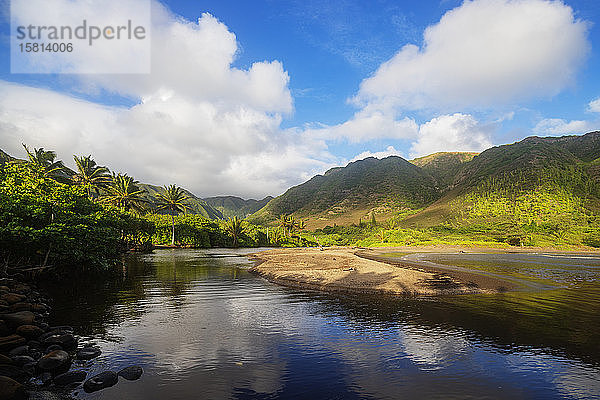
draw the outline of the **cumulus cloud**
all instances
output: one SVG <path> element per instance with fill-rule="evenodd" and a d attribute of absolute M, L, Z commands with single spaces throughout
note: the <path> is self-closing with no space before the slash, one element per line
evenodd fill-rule
<path fill-rule="evenodd" d="M 22 155 L 21 141 L 33 146 L 54 149 L 69 165 L 72 154 L 92 154 L 99 162 L 119 171 L 127 172 L 146 182 L 160 184 L 175 182 L 201 195 L 232 193 L 255 197 L 279 192 L 336 163 L 322 142 L 308 140 L 279 129 L 280 117 L 246 108 L 224 112 L 209 102 L 195 103 L 174 94 L 152 97 L 131 108 L 107 107 L 47 90 L 0 82 L 0 133 L 3 149 L 15 155 Z"/>
<path fill-rule="evenodd" d="M 434 118 L 430 121 L 420 126 L 418 139 L 412 144 L 411 151 L 411 157 L 418 157 L 441 151 L 474 151 L 478 152 L 486 149 L 492 146 L 491 135 L 493 131 L 493 126 L 487 125 L 481 125 L 472 115 L 456 113 L 452 115 L 444 115 Z"/>
<path fill-rule="evenodd" d="M 464 2 L 461 6 L 446 13 L 437 24 L 428 27 L 424 33 L 424 42 L 422 46 L 406 45 L 388 61 L 382 64 L 373 76 L 362 82 L 358 93 L 353 100 L 356 104 L 407 109 L 472 107 L 483 108 L 514 101 L 555 95 L 574 81 L 576 72 L 588 53 L 590 46 L 587 39 L 588 24 L 575 18 L 573 10 L 561 1 L 531 0 L 476 0 Z"/>
<path fill-rule="evenodd" d="M 583 120 L 574 120 L 568 121 L 564 119 L 551 118 L 547 119 L 544 119 L 537 123 L 533 130 L 536 135 L 554 135 L 556 136 L 568 134 L 577 134 L 586 133 L 593 130 L 593 123 Z"/>
<path fill-rule="evenodd" d="M 591 101 L 588 105 L 588 111 L 600 113 L 600 97 L 596 99 Z"/>
<path fill-rule="evenodd" d="M 293 130 L 281 130 L 282 117 L 294 111 L 289 86 L 289 76 L 279 61 L 258 61 L 244 69 L 234 68 L 232 64 L 238 51 L 236 37 L 225 25 L 209 14 L 203 14 L 195 23 L 173 15 L 156 0 L 152 5 L 152 74 L 112 75 L 91 74 L 74 76 L 76 90 L 93 93 L 115 93 L 132 99 L 135 104 L 130 107 L 110 107 L 79 99 L 72 95 L 0 81 L 0 147 L 16 155 L 22 155 L 21 141 L 33 146 L 53 149 L 68 163 L 73 154 L 92 154 L 99 162 L 119 171 L 128 172 L 140 180 L 156 184 L 177 183 L 202 196 L 234 193 L 239 195 L 256 197 L 280 193 L 289 187 L 336 164 L 336 158 L 329 154 L 323 140 L 306 136 Z M 53 2 L 52 7 L 74 6 L 71 1 Z M 23 13 L 32 13 L 31 8 L 22 8 Z"/>
<path fill-rule="evenodd" d="M 393 115 L 376 110 L 372 111 L 364 109 L 356 113 L 352 118 L 345 122 L 334 126 L 321 125 L 317 127 L 308 128 L 304 130 L 304 134 L 310 137 L 329 140 L 346 140 L 352 143 L 356 143 L 363 142 L 375 139 L 403 139 L 415 137 L 418 132 L 418 125 L 413 119 L 406 117 L 397 120 Z"/>

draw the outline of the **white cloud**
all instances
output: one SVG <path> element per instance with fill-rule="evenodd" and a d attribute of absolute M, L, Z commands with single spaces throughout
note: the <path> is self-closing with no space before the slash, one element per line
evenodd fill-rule
<path fill-rule="evenodd" d="M 321 125 L 317 127 L 311 127 L 304 130 L 304 134 L 310 137 L 328 140 L 338 140 L 345 139 L 352 143 L 356 143 L 363 142 L 375 139 L 403 139 L 415 137 L 418 132 L 418 125 L 413 119 L 406 117 L 399 119 L 394 118 L 391 114 L 363 109 L 358 112 L 349 120 L 343 123 L 332 126 Z"/>
<path fill-rule="evenodd" d="M 600 97 L 592 101 L 588 104 L 588 111 L 600 113 Z"/>
<path fill-rule="evenodd" d="M 328 152 L 324 141 L 292 130 L 282 130 L 280 126 L 283 116 L 294 111 L 288 83 L 289 77 L 279 61 L 264 61 L 253 63 L 247 70 L 232 67 L 238 48 L 236 37 L 225 25 L 209 14 L 204 14 L 194 23 L 173 15 L 158 2 L 153 1 L 152 58 L 152 74 L 110 75 L 91 74 L 75 76 L 75 90 L 94 93 L 110 92 L 126 96 L 137 102 L 133 107 L 108 107 L 49 90 L 34 88 L 0 81 L 0 148 L 16 155 L 22 155 L 21 141 L 33 146 L 56 150 L 59 156 L 69 163 L 73 154 L 92 154 L 98 162 L 118 171 L 128 172 L 142 181 L 158 184 L 177 183 L 200 195 L 231 194 L 256 197 L 280 193 L 289 187 L 336 164 L 334 157 Z M 74 4 L 62 0 L 51 5 L 60 7 Z M 40 10 L 23 9 L 32 13 Z"/>
<path fill-rule="evenodd" d="M 418 157 L 441 151 L 482 151 L 492 146 L 491 137 L 493 127 L 481 125 L 472 115 L 457 113 L 452 115 L 444 115 L 434 118 L 430 121 L 420 126 L 418 140 L 412 144 L 411 151 L 411 157 Z"/>
<path fill-rule="evenodd" d="M 380 159 L 382 159 L 390 156 L 394 156 L 405 157 L 400 151 L 396 149 L 392 146 L 388 146 L 385 150 L 377 152 L 365 151 L 355 156 L 350 162 L 364 159 L 370 157 L 374 157 Z"/>
<path fill-rule="evenodd" d="M 353 100 L 356 104 L 388 108 L 393 107 L 408 109 L 473 107 L 485 108 L 521 100 L 555 95 L 574 81 L 577 70 L 587 56 L 590 46 L 587 39 L 588 24 L 575 18 L 572 9 L 561 1 L 533 0 L 477 0 L 464 2 L 461 6 L 446 13 L 438 23 L 425 29 L 423 46 L 406 45 L 392 58 L 380 66 L 373 76 L 362 82 L 358 93 Z"/>
<path fill-rule="evenodd" d="M 312 140 L 279 129 L 281 118 L 245 107 L 230 111 L 223 111 L 210 102 L 195 103 L 174 94 L 152 97 L 131 108 L 107 107 L 47 90 L 0 82 L 0 147 L 12 154 L 22 156 L 21 141 L 33 146 L 56 150 L 59 156 L 70 165 L 72 154 L 92 154 L 98 162 L 118 171 L 128 172 L 143 181 L 158 184 L 177 183 L 202 196 L 229 193 L 253 197 L 280 193 L 289 187 L 306 179 L 308 174 L 318 173 L 334 165 L 335 161 L 322 141 Z"/>
<path fill-rule="evenodd" d="M 544 119 L 537 123 L 532 132 L 537 135 L 556 135 L 554 136 L 569 134 L 577 134 L 586 133 L 593 130 L 593 125 L 591 122 L 582 120 L 574 120 L 568 121 L 564 119 L 551 118 L 549 119 Z"/>

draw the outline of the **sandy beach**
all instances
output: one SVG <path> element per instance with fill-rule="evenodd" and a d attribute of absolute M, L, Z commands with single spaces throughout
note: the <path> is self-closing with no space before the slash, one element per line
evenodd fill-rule
<path fill-rule="evenodd" d="M 377 258 L 390 249 L 361 249 L 345 247 L 320 249 L 313 248 L 275 249 L 254 254 L 250 257 L 257 262 L 252 271 L 275 283 L 287 286 L 335 292 L 370 294 L 381 294 L 407 296 L 480 293 L 493 293 L 514 289 L 514 283 L 473 273 L 457 273 L 414 263 L 385 262 Z"/>

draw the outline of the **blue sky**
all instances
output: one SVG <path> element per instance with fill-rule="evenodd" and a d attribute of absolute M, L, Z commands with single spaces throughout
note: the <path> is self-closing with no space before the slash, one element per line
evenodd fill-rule
<path fill-rule="evenodd" d="M 20 142 L 56 149 L 60 157 L 68 161 L 73 153 L 93 154 L 100 162 L 154 184 L 180 183 L 201 195 L 233 194 L 256 197 L 275 195 L 323 170 L 361 157 L 394 154 L 409 158 L 437 151 L 482 150 L 493 145 L 510 143 L 534 134 L 541 136 L 583 133 L 600 128 L 600 72 L 600 55 L 596 49 L 600 41 L 600 3 L 594 0 L 560 1 L 531 0 L 421 1 L 342 1 L 331 3 L 316 1 L 214 1 L 153 0 L 153 18 L 161 16 L 163 25 L 153 30 L 152 74 L 148 77 L 46 74 L 10 74 L 8 4 L 4 1 L 0 67 L 0 147 L 21 156 Z M 148 166 L 146 159 L 135 152 L 146 154 L 160 165 Z M 188 29 L 179 36 L 170 37 L 173 27 Z M 186 41 L 186 50 L 163 50 Z M 74 7 L 64 0 L 56 0 L 59 6 Z"/>

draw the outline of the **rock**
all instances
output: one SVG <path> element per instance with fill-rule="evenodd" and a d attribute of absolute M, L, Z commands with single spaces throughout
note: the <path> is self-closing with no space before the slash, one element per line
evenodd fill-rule
<path fill-rule="evenodd" d="M 130 366 L 125 368 L 118 372 L 118 376 L 122 377 L 127 380 L 131 381 L 139 379 L 142 375 L 143 371 L 142 367 L 136 365 L 134 366 Z"/>
<path fill-rule="evenodd" d="M 2 285 L 0 287 L 0 292 L 10 292 L 10 288 L 8 286 Z"/>
<path fill-rule="evenodd" d="M 0 366 L 0 376 L 5 376 L 20 382 L 26 382 L 30 377 L 30 375 L 20 367 L 13 365 L 8 365 L 4 364 Z"/>
<path fill-rule="evenodd" d="M 16 333 L 21 336 L 25 337 L 27 339 L 34 339 L 38 337 L 44 333 L 44 331 L 40 328 L 34 325 L 22 325 L 17 328 Z"/>
<path fill-rule="evenodd" d="M 30 362 L 23 365 L 22 368 L 28 375 L 33 376 L 36 374 L 37 364 L 34 359 L 34 361 L 32 362 Z"/>
<path fill-rule="evenodd" d="M 34 324 L 42 329 L 42 330 L 47 331 L 49 328 L 48 324 L 44 322 L 36 322 L 36 324 Z"/>
<path fill-rule="evenodd" d="M 3 320 L 0 320 L 0 337 L 6 336 L 10 335 L 11 331 Z"/>
<path fill-rule="evenodd" d="M 14 313 L 5 314 L 0 317 L 5 321 L 9 328 L 15 329 L 19 326 L 24 325 L 30 325 L 34 323 L 35 315 L 30 311 L 22 311 Z"/>
<path fill-rule="evenodd" d="M 74 383 L 84 381 L 87 375 L 86 371 L 70 371 L 63 374 L 57 375 L 54 379 L 54 384 L 58 386 L 67 386 Z"/>
<path fill-rule="evenodd" d="M 46 305 L 42 304 L 32 304 L 31 307 L 31 311 L 37 312 L 40 313 L 44 313 L 48 311 L 49 309 Z"/>
<path fill-rule="evenodd" d="M 13 360 L 5 355 L 0 354 L 0 364 L 13 364 Z"/>
<path fill-rule="evenodd" d="M 35 340 L 29 340 L 27 343 L 30 349 L 41 349 L 41 343 Z"/>
<path fill-rule="evenodd" d="M 59 345 L 51 345 L 46 348 L 46 353 L 48 353 L 57 350 L 65 350 Z"/>
<path fill-rule="evenodd" d="M 12 304 L 24 301 L 27 298 L 24 295 L 15 293 L 7 293 L 0 296 L 0 299 L 6 301 L 9 305 Z"/>
<path fill-rule="evenodd" d="M 43 370 L 49 371 L 53 371 L 64 367 L 70 365 L 70 359 L 68 353 L 62 350 L 56 350 L 47 354 L 40 358 L 38 362 L 38 367 Z"/>
<path fill-rule="evenodd" d="M 12 358 L 14 362 L 16 365 L 21 367 L 26 364 L 31 363 L 35 363 L 35 361 L 32 357 L 25 355 L 20 355 Z"/>
<path fill-rule="evenodd" d="M 11 350 L 15 348 L 16 347 L 23 345 L 26 341 L 24 340 L 26 339 L 21 336 L 12 334 L 8 336 L 0 337 L 0 352 L 6 352 Z"/>
<path fill-rule="evenodd" d="M 99 356 L 101 354 L 101 350 L 93 347 L 84 347 L 77 352 L 77 358 L 81 360 L 89 360 Z"/>
<path fill-rule="evenodd" d="M 25 284 L 19 283 L 17 283 L 13 288 L 13 292 L 20 294 L 25 295 L 31 292 L 31 287 Z"/>
<path fill-rule="evenodd" d="M 29 397 L 23 385 L 12 379 L 8 377 L 4 376 L 0 376 L 0 400 L 24 400 Z"/>
<path fill-rule="evenodd" d="M 33 311 L 32 308 L 32 304 L 27 302 L 19 302 L 13 304 L 8 307 L 8 311 L 10 312 L 27 311 Z"/>
<path fill-rule="evenodd" d="M 84 383 L 83 387 L 85 392 L 89 393 L 93 392 L 109 387 L 114 386 L 118 381 L 118 376 L 115 372 L 111 371 L 105 371 L 91 378 Z"/>
<path fill-rule="evenodd" d="M 29 354 L 29 347 L 26 345 L 22 345 L 24 346 L 20 346 L 13 349 L 8 353 L 9 357 L 14 357 L 18 356 L 27 355 Z"/>
<path fill-rule="evenodd" d="M 46 345 L 57 345 L 61 346 L 64 350 L 71 350 L 77 347 L 77 341 L 75 337 L 69 333 L 64 334 L 58 334 L 52 335 L 43 339 L 42 338 L 42 343 Z"/>

